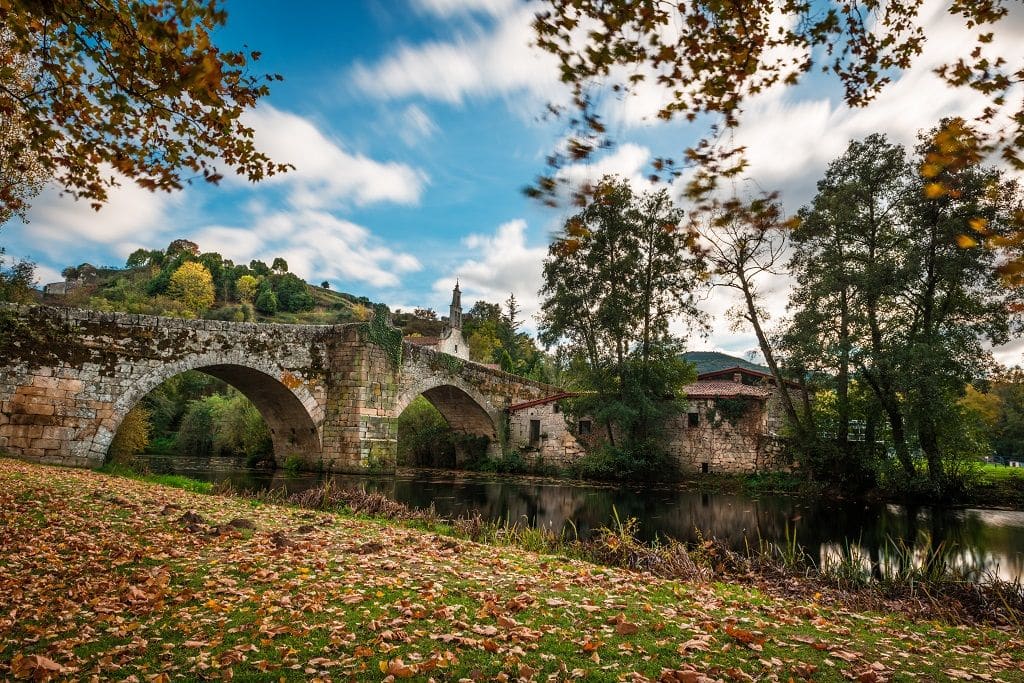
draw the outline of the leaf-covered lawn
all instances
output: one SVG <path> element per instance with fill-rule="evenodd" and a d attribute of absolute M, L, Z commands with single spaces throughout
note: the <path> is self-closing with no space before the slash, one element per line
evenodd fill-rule
<path fill-rule="evenodd" d="M 373 680 L 410 678 L 444 680 L 815 680 L 979 680 L 1024 681 L 1024 640 L 1019 632 L 909 622 L 895 615 L 863 614 L 770 596 L 745 586 L 684 584 L 513 549 L 485 546 L 391 524 L 184 491 L 124 478 L 0 459 L 0 678 L 158 680 L 182 678 Z"/>

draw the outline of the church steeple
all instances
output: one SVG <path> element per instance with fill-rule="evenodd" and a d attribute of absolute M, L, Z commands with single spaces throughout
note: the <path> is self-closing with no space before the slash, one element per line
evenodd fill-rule
<path fill-rule="evenodd" d="M 461 330 L 462 326 L 462 318 L 461 293 L 458 278 L 453 292 L 449 316 L 449 328 Z"/>

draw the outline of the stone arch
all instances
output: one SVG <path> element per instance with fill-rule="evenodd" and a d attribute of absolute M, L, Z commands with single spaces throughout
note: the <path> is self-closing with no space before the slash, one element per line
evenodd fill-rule
<path fill-rule="evenodd" d="M 318 465 L 322 457 L 322 427 L 324 415 L 324 407 L 303 384 L 285 384 L 281 378 L 285 371 L 274 363 L 252 358 L 239 353 L 226 356 L 222 353 L 215 356 L 199 355 L 186 357 L 176 362 L 161 365 L 138 379 L 133 378 L 132 389 L 115 399 L 112 415 L 102 420 L 89 447 L 92 458 L 102 461 L 111 442 L 125 416 L 144 396 L 170 378 L 190 370 L 199 371 L 222 380 L 237 389 L 252 402 L 266 422 L 271 432 L 275 460 L 280 464 L 291 455 L 297 455 L 310 465 Z"/>
<path fill-rule="evenodd" d="M 433 376 L 421 380 L 403 390 L 396 399 L 393 414 L 396 419 L 415 398 L 421 395 L 434 406 L 454 431 L 485 437 L 489 440 L 488 455 L 495 456 L 501 453 L 499 425 L 500 413 L 487 398 L 471 385 L 460 378 L 444 376 Z M 458 462 L 463 460 L 468 453 L 457 451 L 456 456 Z"/>

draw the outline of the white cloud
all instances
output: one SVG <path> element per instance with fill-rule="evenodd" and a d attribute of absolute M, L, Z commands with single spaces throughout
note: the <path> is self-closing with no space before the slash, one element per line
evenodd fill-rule
<path fill-rule="evenodd" d="M 439 129 L 436 123 L 418 105 L 412 104 L 404 109 L 400 115 L 398 133 L 407 145 L 413 146 L 432 137 Z"/>
<path fill-rule="evenodd" d="M 191 238 L 205 251 L 218 251 L 225 257 L 241 263 L 257 258 L 269 263 L 271 259 L 281 256 L 288 262 L 290 271 L 309 281 L 335 280 L 354 281 L 375 287 L 393 287 L 400 284 L 400 275 L 421 269 L 421 264 L 413 255 L 388 248 L 365 227 L 337 217 L 327 212 L 307 209 L 288 212 L 274 212 L 252 216 L 250 227 L 209 226 L 193 233 Z"/>
<path fill-rule="evenodd" d="M 499 16 L 506 14 L 516 6 L 519 0 L 415 0 L 414 4 L 419 11 L 445 18 L 461 15 L 478 13 Z"/>
<path fill-rule="evenodd" d="M 33 247 L 55 259 L 67 256 L 70 245 L 92 242 L 113 246 L 116 252 L 122 252 L 120 245 L 127 243 L 144 242 L 151 244 L 167 232 L 169 210 L 181 202 L 181 194 L 155 193 L 140 187 L 124 177 L 119 177 L 120 185 L 109 189 L 107 202 L 99 211 L 93 210 L 88 201 L 75 199 L 69 195 L 61 193 L 56 184 L 50 184 L 34 202 L 28 216 L 30 224 L 17 226 L 17 230 L 31 237 Z"/>
<path fill-rule="evenodd" d="M 535 324 L 533 317 L 540 309 L 538 290 L 542 281 L 543 260 L 547 252 L 546 246 L 531 247 L 526 244 L 527 223 L 520 218 L 501 224 L 493 234 L 473 234 L 462 240 L 465 246 L 475 252 L 474 256 L 459 263 L 450 274 L 435 281 L 433 287 L 437 300 L 447 302 L 458 277 L 466 304 L 479 300 L 485 300 L 494 303 L 504 302 L 512 292 L 523 309 L 526 326 L 534 330 Z"/>
<path fill-rule="evenodd" d="M 586 163 L 577 163 L 562 167 L 557 173 L 557 178 L 567 182 L 570 188 L 578 188 L 586 184 L 594 184 L 607 175 L 614 175 L 628 180 L 633 187 L 639 191 L 649 190 L 653 187 L 643 172 L 651 158 L 651 151 L 646 147 L 627 142 L 613 150 Z"/>
<path fill-rule="evenodd" d="M 517 5 L 517 9 L 502 16 L 489 31 L 473 25 L 450 41 L 433 41 L 414 46 L 401 45 L 389 56 L 374 65 L 357 64 L 351 71 L 350 77 L 361 91 L 375 98 L 392 99 L 419 97 L 460 105 L 466 98 L 518 94 L 529 94 L 536 105 L 564 91 L 558 79 L 558 65 L 554 57 L 532 46 L 532 22 L 536 8 L 532 5 Z M 461 7 L 468 4 L 496 6 L 504 4 L 482 2 L 470 3 L 447 0 L 434 0 L 425 4 L 440 7 Z"/>
<path fill-rule="evenodd" d="M 425 173 L 406 164 L 395 162 L 379 162 L 363 155 L 348 152 L 336 141 L 328 137 L 307 119 L 266 105 L 244 114 L 245 123 L 254 128 L 256 147 L 266 153 L 276 162 L 294 164 L 295 170 L 268 178 L 262 182 L 268 185 L 282 185 L 287 187 L 291 205 L 304 209 L 329 208 L 350 202 L 360 206 L 384 201 L 402 204 L 417 204 L 428 179 Z M 229 175 L 238 184 L 243 180 Z"/>

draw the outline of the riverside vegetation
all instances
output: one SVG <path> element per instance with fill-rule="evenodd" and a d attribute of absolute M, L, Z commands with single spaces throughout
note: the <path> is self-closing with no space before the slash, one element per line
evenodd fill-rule
<path fill-rule="evenodd" d="M 726 573 L 694 555 L 676 548 L 673 572 L 663 563 L 635 562 L 632 569 L 601 566 L 540 545 L 537 552 L 507 545 L 511 531 L 474 531 L 478 522 L 384 521 L 381 517 L 403 518 L 405 514 L 384 498 L 324 489 L 288 503 L 191 492 L 137 480 L 2 459 L 0 465 L 3 551 L 0 556 L 0 674 L 39 680 L 99 677 L 169 680 L 181 676 L 211 678 L 426 679 L 707 681 L 722 680 L 898 680 L 911 671 L 925 679 L 1020 680 L 1024 665 L 1020 623 L 965 623 L 954 613 L 885 614 L 854 606 L 835 589 L 798 590 L 799 580 L 718 582 Z M 595 541 L 609 564 L 633 555 L 627 534 L 619 529 Z M 475 535 L 491 542 L 483 545 L 460 537 Z"/>

